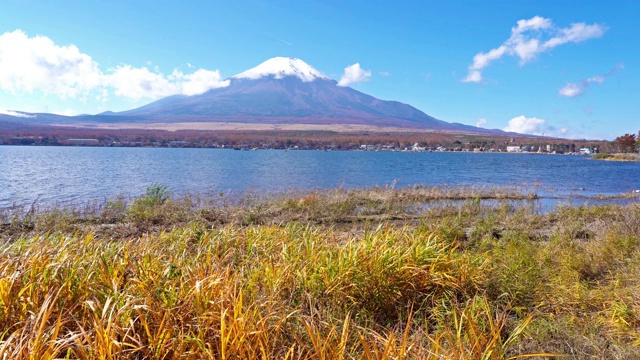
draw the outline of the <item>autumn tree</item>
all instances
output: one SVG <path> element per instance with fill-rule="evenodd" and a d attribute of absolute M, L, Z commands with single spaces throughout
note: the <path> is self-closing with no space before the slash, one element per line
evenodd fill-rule
<path fill-rule="evenodd" d="M 636 144 L 636 135 L 634 134 L 626 134 L 616 138 L 615 141 L 619 148 L 621 152 L 633 152 L 635 148 Z"/>

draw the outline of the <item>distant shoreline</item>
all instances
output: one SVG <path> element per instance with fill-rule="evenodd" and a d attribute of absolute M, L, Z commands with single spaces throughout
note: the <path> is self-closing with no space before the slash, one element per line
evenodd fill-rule
<path fill-rule="evenodd" d="M 578 152 L 569 152 L 563 153 L 549 152 L 525 151 L 511 152 L 503 150 L 493 150 L 475 151 L 468 149 L 449 149 L 441 150 L 437 149 L 425 150 L 400 149 L 396 148 L 390 149 L 379 149 L 345 148 L 339 148 L 335 149 L 327 147 L 315 147 L 301 148 L 296 146 L 283 148 L 279 147 L 250 147 L 216 146 L 204 146 L 162 145 L 130 144 L 104 145 L 91 145 L 51 144 L 4 144 L 0 143 L 0 146 L 43 147 L 64 147 L 87 148 L 154 148 L 177 149 L 207 149 L 256 151 L 259 150 L 294 151 L 338 151 L 361 152 L 392 152 L 415 153 L 462 153 L 485 154 L 503 154 L 526 155 L 550 155 L 573 156 L 589 156 Z M 614 161 L 616 159 L 600 159 Z M 617 160 L 620 161 L 635 161 L 633 160 Z"/>

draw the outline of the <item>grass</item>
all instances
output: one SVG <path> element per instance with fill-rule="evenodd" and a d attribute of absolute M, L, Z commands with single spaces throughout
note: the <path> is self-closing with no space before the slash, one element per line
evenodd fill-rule
<path fill-rule="evenodd" d="M 262 197 L 250 193 L 242 197 L 215 196 L 211 198 L 171 197 L 164 187 L 153 186 L 145 196 L 131 201 L 120 199 L 82 209 L 53 209 L 6 213 L 0 235 L 0 358 L 5 359 L 232 359 L 492 359 L 564 356 L 571 358 L 638 358 L 640 352 L 640 205 L 583 207 L 563 206 L 548 214 L 538 214 L 525 203 L 535 196 L 510 189 L 464 188 L 387 188 L 321 190 Z"/>
<path fill-rule="evenodd" d="M 593 159 L 599 160 L 620 161 L 626 161 L 639 162 L 640 160 L 640 155 L 631 153 L 616 153 L 612 154 L 600 153 L 593 156 Z"/>
<path fill-rule="evenodd" d="M 249 192 L 239 195 L 221 193 L 206 197 L 194 195 L 171 196 L 167 188 L 157 184 L 149 187 L 146 194 L 136 199 L 117 198 L 107 201 L 103 204 L 91 203 L 82 208 L 54 208 L 40 209 L 36 206 L 0 211 L 0 235 L 10 239 L 27 234 L 56 233 L 68 233 L 90 231 L 98 238 L 106 237 L 113 239 L 129 238 L 193 223 L 202 224 L 206 226 L 232 224 L 241 226 L 258 225 L 281 225 L 294 222 L 305 224 L 347 226 L 384 221 L 418 221 L 428 214 L 436 216 L 458 213 L 461 205 L 470 204 L 464 211 L 482 211 L 482 203 L 489 201 L 530 202 L 538 198 L 536 194 L 523 192 L 517 187 L 436 187 L 415 186 L 396 189 L 392 186 L 352 189 L 341 188 L 326 190 L 290 191 L 272 194 Z"/>

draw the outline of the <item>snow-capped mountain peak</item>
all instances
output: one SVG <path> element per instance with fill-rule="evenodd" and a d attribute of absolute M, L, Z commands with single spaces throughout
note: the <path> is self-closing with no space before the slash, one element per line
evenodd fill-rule
<path fill-rule="evenodd" d="M 322 79 L 329 80 L 329 78 L 305 62 L 296 58 L 278 57 L 274 57 L 253 68 L 231 77 L 237 79 L 250 79 L 255 80 L 264 77 L 272 76 L 277 79 L 281 79 L 287 76 L 295 76 L 304 82 L 311 82 L 317 79 Z"/>

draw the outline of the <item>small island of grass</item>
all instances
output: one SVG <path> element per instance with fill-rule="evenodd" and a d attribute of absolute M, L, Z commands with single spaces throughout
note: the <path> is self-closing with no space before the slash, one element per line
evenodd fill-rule
<path fill-rule="evenodd" d="M 618 161 L 627 161 L 640 162 L 640 154 L 628 153 L 615 153 L 611 154 L 603 153 L 599 153 L 592 158 L 595 160 Z"/>

